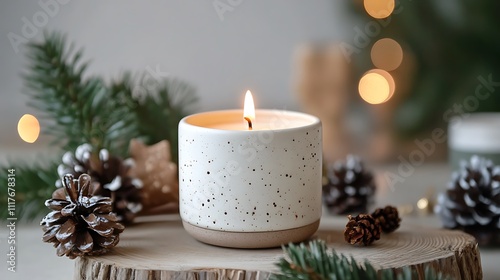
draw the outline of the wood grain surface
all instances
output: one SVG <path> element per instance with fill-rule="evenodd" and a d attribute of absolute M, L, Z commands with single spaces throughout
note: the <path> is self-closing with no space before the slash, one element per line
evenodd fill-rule
<path fill-rule="evenodd" d="M 74 279 L 228 279 L 267 279 L 271 273 L 277 272 L 275 264 L 283 255 L 281 248 L 252 250 L 222 248 L 204 244 L 195 240 L 184 231 L 179 216 L 162 216 L 160 220 L 140 222 L 126 228 L 117 247 L 104 256 L 80 258 L 76 260 Z M 356 261 L 361 262 L 367 260 L 378 268 L 391 268 L 397 270 L 409 265 L 422 276 L 424 264 L 431 265 L 436 271 L 440 271 L 456 279 L 482 279 L 479 250 L 473 237 L 461 232 L 421 227 L 403 223 L 398 231 L 383 236 L 371 246 L 363 247 L 349 245 L 343 239 L 343 230 L 347 219 L 336 217 L 323 217 L 318 231 L 314 237 L 324 239 L 330 247 L 343 254 L 353 256 Z"/>

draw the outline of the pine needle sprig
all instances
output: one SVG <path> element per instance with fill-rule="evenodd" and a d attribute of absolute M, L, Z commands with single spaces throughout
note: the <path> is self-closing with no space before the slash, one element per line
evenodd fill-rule
<path fill-rule="evenodd" d="M 82 143 L 88 143 L 99 149 L 106 148 L 115 155 L 125 156 L 130 139 L 140 138 L 148 144 L 153 144 L 165 139 L 170 141 L 174 160 L 177 161 L 177 126 L 180 119 L 187 115 L 191 105 L 196 101 L 195 89 L 185 82 L 169 77 L 147 77 L 145 73 L 137 79 L 127 73 L 108 87 L 101 78 L 94 77 L 86 77 L 85 71 L 89 63 L 82 61 L 83 50 L 74 51 L 74 45 L 67 46 L 66 37 L 55 32 L 45 35 L 45 41 L 28 44 L 28 56 L 30 60 L 27 74 L 24 75 L 25 85 L 31 98 L 30 105 L 42 113 L 42 118 L 46 123 L 42 132 L 54 136 L 56 143 L 62 145 L 63 150 L 73 150 Z"/>
<path fill-rule="evenodd" d="M 283 248 L 286 258 L 283 258 L 276 264 L 281 272 L 272 275 L 271 279 L 277 280 L 290 279 L 325 280 L 357 280 L 361 279 L 366 280 L 374 279 L 393 280 L 407 280 L 416 279 L 416 272 L 409 267 L 404 267 L 400 272 L 396 273 L 391 269 L 382 269 L 378 270 L 367 261 L 362 264 L 358 264 L 353 257 L 349 258 L 341 254 L 338 254 L 333 250 L 329 253 L 325 242 L 321 240 L 313 240 L 307 245 L 303 243 L 298 245 L 290 244 Z M 425 279 L 443 280 L 448 278 L 439 273 L 437 273 L 428 265 L 425 269 Z"/>
<path fill-rule="evenodd" d="M 27 44 L 27 53 L 28 63 L 26 71 L 23 76 L 26 93 L 30 98 L 28 105 L 36 109 L 42 124 L 42 133 L 53 137 L 54 144 L 66 151 L 74 152 L 80 144 L 89 143 L 97 150 L 105 148 L 112 154 L 122 157 L 128 157 L 128 146 L 131 139 L 139 138 L 147 144 L 153 144 L 165 139 L 170 141 L 173 158 L 177 161 L 177 125 L 179 120 L 188 114 L 189 106 L 196 101 L 194 89 L 186 83 L 169 77 L 162 77 L 151 86 L 151 83 L 145 84 L 144 77 L 137 79 L 128 74 L 124 75 L 117 81 L 109 85 L 101 78 L 86 74 L 89 63 L 83 60 L 83 49 L 75 50 L 74 44 L 68 44 L 66 37 L 57 32 L 44 33 L 44 40 Z M 58 178 L 57 167 L 61 157 L 57 154 L 54 161 L 49 161 L 42 164 L 24 163 L 10 163 L 0 171 L 0 180 L 7 183 L 8 173 L 2 173 L 10 168 L 16 169 L 16 216 L 31 219 L 39 216 L 45 212 L 44 202 L 55 189 L 55 182 Z M 0 209 L 0 216 L 3 220 L 9 216 L 8 207 Z M 8 195 L 6 190 L 0 193 L 0 201 L 7 201 Z M 147 89 L 140 95 L 136 95 L 134 91 L 138 86 Z"/>
<path fill-rule="evenodd" d="M 178 147 L 178 124 L 181 119 L 188 114 L 188 110 L 192 108 L 189 106 L 197 101 L 194 88 L 188 84 L 180 80 L 171 78 L 166 78 L 158 84 L 158 88 L 147 95 L 144 99 L 140 101 L 141 105 L 136 111 L 137 117 L 140 121 L 141 125 L 140 130 L 141 135 L 145 138 L 147 143 L 156 143 L 167 138 L 175 149 L 172 149 L 172 156 L 174 161 L 177 162 L 178 154 L 177 145 Z M 163 129 L 158 129 L 160 127 Z"/>
<path fill-rule="evenodd" d="M 42 133 L 54 136 L 56 144 L 60 144 L 66 150 L 72 150 L 82 143 L 89 143 L 98 148 L 106 148 L 113 152 L 123 153 L 127 148 L 114 142 L 132 136 L 129 131 L 135 131 L 137 124 L 133 115 L 128 112 L 127 108 L 121 107 L 112 99 L 109 91 L 102 79 L 95 77 L 85 78 L 85 71 L 89 63 L 81 61 L 82 50 L 74 51 L 74 45 L 66 46 L 66 37 L 57 33 L 45 34 L 45 41 L 28 44 L 28 57 L 30 61 L 27 74 L 23 75 L 28 94 L 32 99 L 28 104 L 41 112 L 42 119 L 45 123 Z"/>
<path fill-rule="evenodd" d="M 50 198 L 55 188 L 54 183 L 58 178 L 56 161 L 42 164 L 18 164 L 11 166 L 2 166 L 0 170 L 0 182 L 8 182 L 8 170 L 13 168 L 15 176 L 15 187 L 13 188 L 14 196 L 8 195 L 11 191 L 6 186 L 0 193 L 0 201 L 5 202 L 5 207 L 0 208 L 0 217 L 4 220 L 9 217 L 15 217 L 19 219 L 31 220 L 44 214 L 48 211 L 44 204 L 46 199 Z M 8 206 L 9 198 L 14 199 L 14 208 Z M 13 209 L 13 212 L 8 211 Z"/>
<path fill-rule="evenodd" d="M 156 79 L 153 83 L 147 81 L 144 75 L 137 79 L 133 78 L 131 74 L 125 73 L 121 79 L 113 83 L 111 87 L 112 98 L 119 101 L 120 105 L 127 108 L 135 117 L 139 124 L 136 131 L 136 138 L 140 138 L 147 144 L 153 144 L 165 139 L 169 140 L 171 146 L 171 150 L 173 161 L 177 162 L 178 131 L 177 127 L 180 120 L 192 110 L 192 106 L 197 100 L 195 88 L 183 81 L 175 78 L 167 77 L 161 77 Z"/>

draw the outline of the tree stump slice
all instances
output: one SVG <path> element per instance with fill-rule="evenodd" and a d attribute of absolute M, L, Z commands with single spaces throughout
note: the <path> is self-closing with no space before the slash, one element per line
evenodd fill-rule
<path fill-rule="evenodd" d="M 195 240 L 184 231 L 179 217 L 163 217 L 161 221 L 137 223 L 126 228 L 117 247 L 104 256 L 78 258 L 75 263 L 75 272 L 74 279 L 92 280 L 97 279 L 134 279 L 139 280 L 148 279 L 236 279 L 241 280 L 266 279 L 278 269 L 275 265 L 283 255 L 281 248 L 252 250 L 223 248 L 204 244 Z M 329 247 L 362 263 L 367 260 L 377 268 L 390 268 L 396 271 L 408 266 L 415 270 L 423 280 L 424 265 L 429 265 L 437 271 L 448 275 L 453 279 L 482 279 L 482 274 L 479 251 L 476 240 L 471 236 L 463 232 L 428 228 L 403 224 L 398 231 L 382 236 L 380 240 L 367 247 L 353 246 L 346 243 L 343 239 L 343 230 L 346 222 L 345 218 L 323 217 L 318 231 L 314 237 L 325 240 Z"/>

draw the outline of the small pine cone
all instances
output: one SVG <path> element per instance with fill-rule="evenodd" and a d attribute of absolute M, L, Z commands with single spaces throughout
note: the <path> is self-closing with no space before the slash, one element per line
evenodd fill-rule
<path fill-rule="evenodd" d="M 401 220 L 399 216 L 397 208 L 391 206 L 387 206 L 384 208 L 378 208 L 371 214 L 373 218 L 377 220 L 379 223 L 384 233 L 390 233 L 394 231 L 398 228 L 399 228 Z"/>
<path fill-rule="evenodd" d="M 370 245 L 373 242 L 380 239 L 381 228 L 379 223 L 371 215 L 367 214 L 361 214 L 354 217 L 348 215 L 349 220 L 347 224 L 345 229 L 344 234 L 345 241 L 353 245 L 356 244 Z"/>
<path fill-rule="evenodd" d="M 374 195 L 376 188 L 372 173 L 365 169 L 363 162 L 360 157 L 352 155 L 348 155 L 345 161 L 337 161 L 335 164 L 327 166 L 324 171 L 322 191 L 323 202 L 330 212 L 334 214 L 350 214 L 366 212 L 369 205 L 373 203 Z"/>
<path fill-rule="evenodd" d="M 141 196 L 142 180 L 128 175 L 129 170 L 133 164 L 133 159 L 123 160 L 121 158 L 111 155 L 106 149 L 102 149 L 96 152 L 90 144 L 81 144 L 76 150 L 74 154 L 70 152 L 66 152 L 62 159 L 63 163 L 58 166 L 58 173 L 61 178 L 66 174 L 70 174 L 77 178 L 82 174 L 89 174 L 92 178 L 92 182 L 93 188 L 97 194 L 104 196 L 111 197 L 113 204 L 113 210 L 117 215 L 120 222 L 128 223 L 132 222 L 138 212 L 142 210 Z M 61 180 L 57 180 L 56 187 L 62 187 Z"/>
<path fill-rule="evenodd" d="M 112 202 L 109 197 L 93 196 L 94 189 L 91 183 L 91 177 L 86 174 L 82 174 L 76 181 L 72 175 L 65 175 L 62 181 L 63 187 L 54 192 L 53 198 L 46 201 L 44 205 L 53 210 L 43 218 L 40 224 L 42 226 L 44 233 L 42 240 L 48 243 L 53 243 L 57 250 L 57 255 L 61 256 L 65 255 L 72 259 L 80 256 L 93 255 L 97 255 L 105 253 L 116 245 L 119 241 L 119 234 L 124 230 L 124 226 L 117 221 L 117 216 L 112 212 Z"/>
<path fill-rule="evenodd" d="M 480 246 L 487 245 L 491 245 L 496 246 L 500 245 L 500 165 L 496 165 L 490 160 L 474 155 L 467 161 L 462 161 L 460 169 L 454 172 L 448 186 L 446 191 L 438 196 L 438 202 L 435 209 L 445 228 L 455 229 L 459 229 L 475 236 Z"/>

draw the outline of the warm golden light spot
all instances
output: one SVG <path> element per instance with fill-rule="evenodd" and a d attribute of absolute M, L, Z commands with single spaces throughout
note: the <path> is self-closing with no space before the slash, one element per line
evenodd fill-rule
<path fill-rule="evenodd" d="M 389 16 L 390 16 L 394 9 L 395 5 L 395 1 L 393 0 L 364 0 L 364 6 L 367 13 L 374 18 L 379 19 L 385 18 Z"/>
<path fill-rule="evenodd" d="M 380 69 L 373 69 L 367 72 L 368 73 L 376 73 L 384 77 L 387 81 L 389 85 L 389 89 L 390 93 L 386 101 L 388 101 L 394 95 L 395 91 L 395 83 L 394 79 L 390 73 L 384 70 Z"/>
<path fill-rule="evenodd" d="M 40 131 L 40 125 L 38 119 L 32 115 L 28 114 L 24 114 L 20 119 L 17 127 L 20 138 L 24 141 L 28 143 L 34 143 L 38 138 Z"/>
<path fill-rule="evenodd" d="M 364 74 L 364 75 L 360 80 L 358 87 L 361 98 L 368 103 L 373 104 L 379 104 L 383 103 L 387 101 L 391 98 L 394 93 L 395 89 L 395 84 L 393 79 L 391 75 L 387 72 L 383 70 L 377 69 L 373 69 Z"/>
<path fill-rule="evenodd" d="M 392 39 L 388 38 L 384 38 L 377 41 L 373 46 L 371 50 L 371 58 L 374 65 L 378 68 L 390 71 L 394 70 L 399 67 L 403 59 L 403 51 L 399 43 Z"/>
<path fill-rule="evenodd" d="M 426 209 L 428 207 L 429 203 L 428 199 L 424 198 L 420 198 L 422 199 L 419 199 L 417 203 L 417 207 L 420 209 Z"/>

